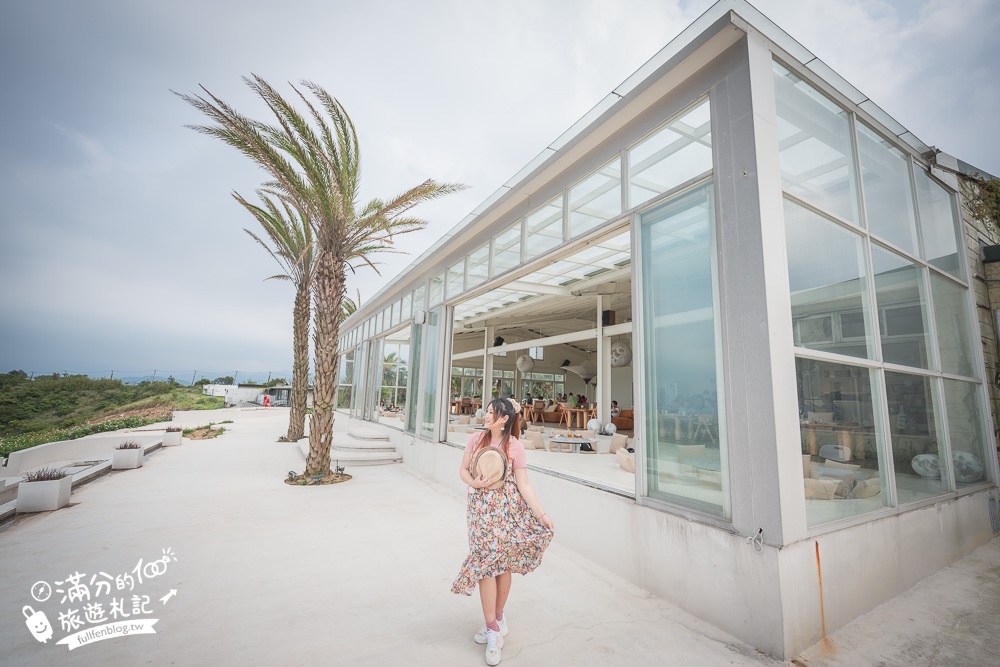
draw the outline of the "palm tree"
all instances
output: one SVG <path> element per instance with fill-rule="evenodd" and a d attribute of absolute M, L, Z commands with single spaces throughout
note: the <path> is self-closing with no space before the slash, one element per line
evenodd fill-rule
<path fill-rule="evenodd" d="M 314 304 L 314 357 L 315 361 L 314 408 L 310 426 L 310 450 L 306 465 L 306 475 L 328 474 L 339 357 L 337 349 L 346 275 L 355 260 L 374 268 L 370 255 L 392 249 L 396 235 L 421 229 L 427 224 L 410 213 L 416 205 L 463 188 L 455 184 L 439 184 L 430 179 L 388 200 L 375 199 L 363 205 L 358 201 L 361 169 L 359 144 L 353 123 L 341 104 L 320 86 L 310 82 L 301 82 L 315 101 L 295 86 L 291 87 L 309 113 L 302 115 L 261 77 L 255 75 L 243 80 L 270 108 L 278 124 L 271 125 L 245 117 L 203 87 L 204 95 L 179 95 L 215 123 L 192 128 L 226 142 L 262 167 L 272 179 L 264 185 L 268 190 L 278 193 L 309 221 L 317 245 L 312 284 Z"/>
<path fill-rule="evenodd" d="M 235 192 L 233 197 L 252 214 L 261 226 L 270 244 L 248 229 L 243 230 L 260 244 L 285 271 L 266 279 L 293 281 L 295 289 L 293 313 L 293 363 L 290 413 L 286 439 L 294 443 L 303 437 L 307 402 L 309 363 L 309 346 L 308 335 L 311 316 L 310 293 L 314 261 L 314 249 L 312 229 L 305 217 L 287 202 L 282 201 L 280 207 L 271 193 L 258 190 L 263 206 L 254 205 Z"/>

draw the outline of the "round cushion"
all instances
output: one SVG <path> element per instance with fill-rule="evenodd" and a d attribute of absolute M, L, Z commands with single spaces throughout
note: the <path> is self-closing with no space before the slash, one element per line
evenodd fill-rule
<path fill-rule="evenodd" d="M 598 434 L 601 433 L 602 425 L 600 421 L 596 418 L 588 421 L 587 426 L 588 429 L 593 431 Z"/>
<path fill-rule="evenodd" d="M 616 433 L 617 429 L 616 425 L 612 423 L 608 423 L 608 424 L 604 426 L 604 434 L 609 435 L 613 435 Z"/>
<path fill-rule="evenodd" d="M 985 469 L 981 461 L 972 453 L 965 451 L 953 451 L 953 460 L 955 479 L 956 483 L 970 483 L 981 481 L 985 476 Z"/>
<path fill-rule="evenodd" d="M 940 474 L 939 457 L 935 454 L 924 453 L 914 456 L 911 462 L 911 466 L 916 473 L 921 476 L 928 479 L 940 479 Z"/>
<path fill-rule="evenodd" d="M 495 480 L 483 489 L 488 490 L 494 490 L 499 488 L 503 485 L 508 462 L 506 457 L 501 449 L 494 447 L 488 446 L 479 449 L 474 456 L 472 464 L 472 473 L 474 478 L 484 475 L 489 479 Z"/>

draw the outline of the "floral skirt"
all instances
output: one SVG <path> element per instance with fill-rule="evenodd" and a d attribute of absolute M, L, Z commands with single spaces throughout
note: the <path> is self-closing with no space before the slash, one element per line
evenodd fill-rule
<path fill-rule="evenodd" d="M 527 574 L 539 566 L 544 551 L 552 540 L 553 532 L 542 525 L 533 515 L 529 507 L 520 494 L 511 472 L 500 489 L 489 491 L 469 489 L 467 516 L 469 543 L 469 552 L 451 589 L 453 593 L 470 595 L 479 580 L 508 572 Z"/>

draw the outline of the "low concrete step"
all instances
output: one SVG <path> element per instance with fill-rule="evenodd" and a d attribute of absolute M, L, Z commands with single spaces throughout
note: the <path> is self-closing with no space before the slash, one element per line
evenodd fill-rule
<path fill-rule="evenodd" d="M 395 447 L 389 440 L 361 440 L 349 437 L 335 436 L 332 445 L 332 449 L 340 451 L 381 452 L 395 453 Z"/>
<path fill-rule="evenodd" d="M 348 430 L 347 434 L 353 438 L 360 440 L 381 440 L 385 441 L 389 440 L 389 436 L 385 432 L 378 430 L 362 427 L 353 427 Z"/>
<path fill-rule="evenodd" d="M 331 465 L 338 465 L 343 467 L 373 465 L 383 465 L 402 462 L 402 455 L 392 451 L 345 451 L 331 448 Z M 308 456 L 309 444 L 307 440 L 302 440 L 296 443 L 298 448 L 304 459 Z"/>

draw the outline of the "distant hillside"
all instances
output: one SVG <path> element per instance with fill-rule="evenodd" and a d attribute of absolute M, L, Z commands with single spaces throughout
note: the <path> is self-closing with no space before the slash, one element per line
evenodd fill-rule
<path fill-rule="evenodd" d="M 168 382 L 145 382 L 135 385 L 124 384 L 118 379 L 92 379 L 82 375 L 37 377 L 30 380 L 22 370 L 0 374 L 0 435 L 16 435 L 54 429 L 62 429 L 112 418 L 137 416 L 149 418 L 169 419 L 173 410 L 211 409 L 223 407 L 223 398 L 202 395 L 200 386 L 184 387 Z"/>

